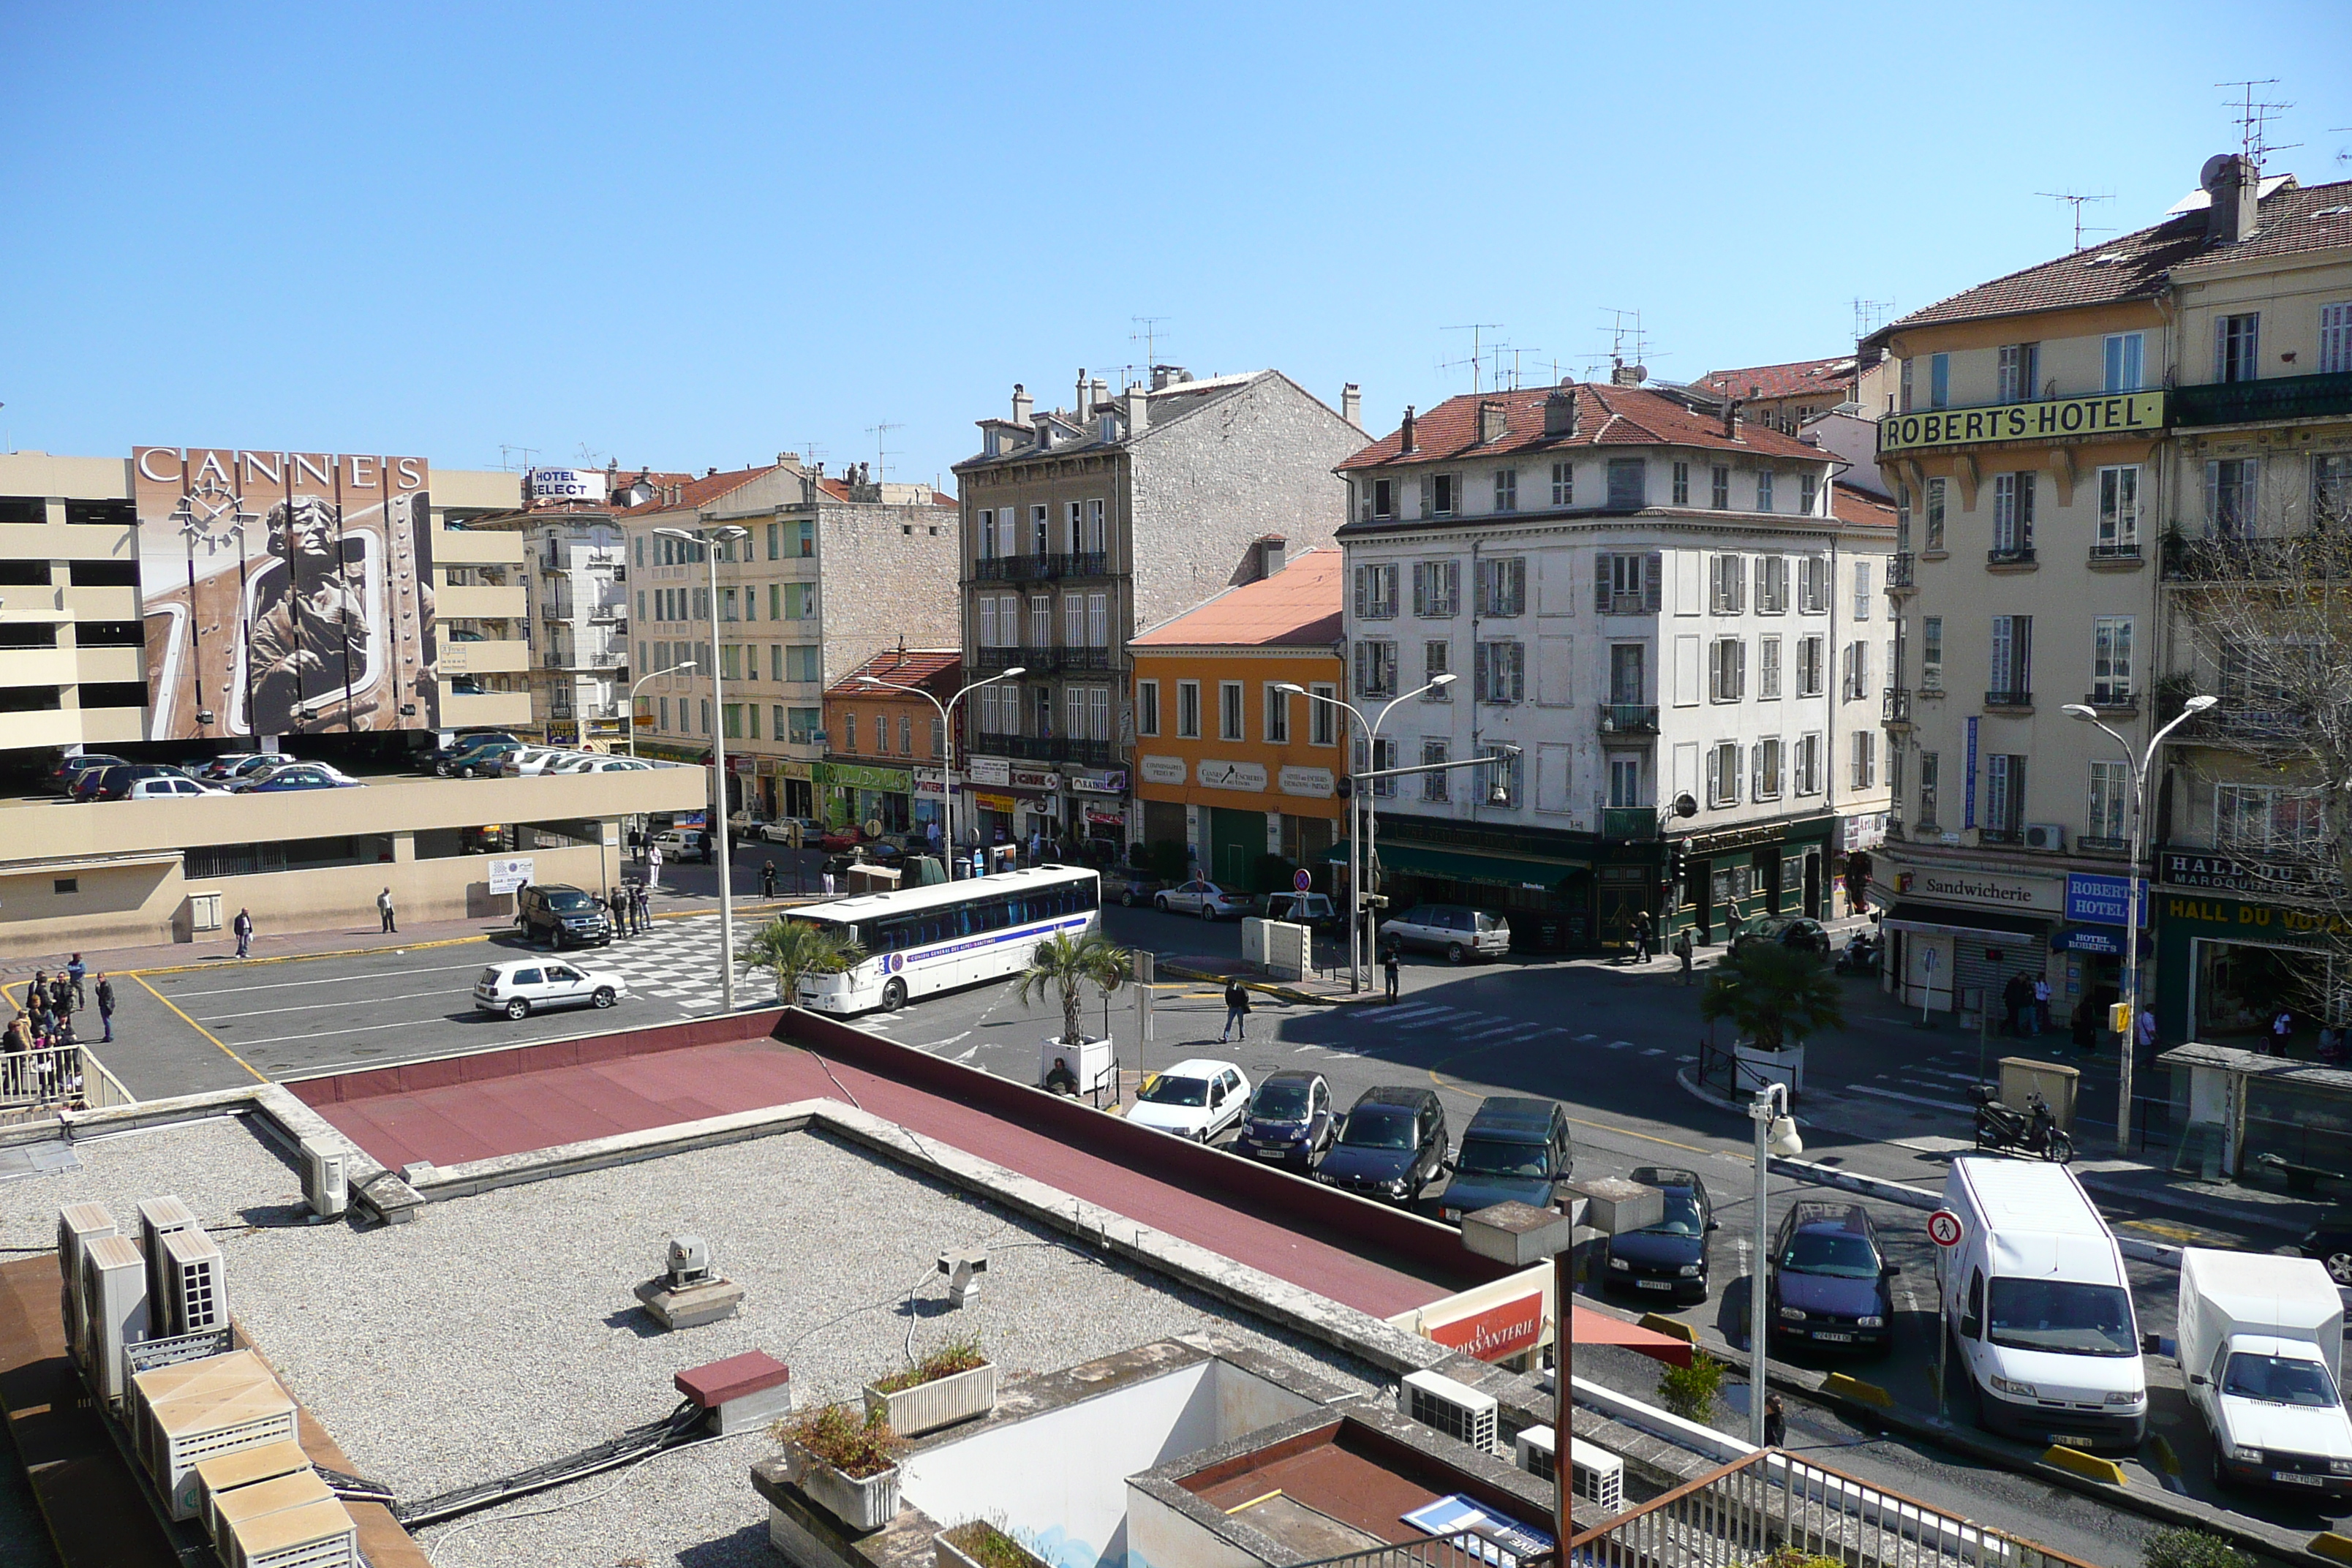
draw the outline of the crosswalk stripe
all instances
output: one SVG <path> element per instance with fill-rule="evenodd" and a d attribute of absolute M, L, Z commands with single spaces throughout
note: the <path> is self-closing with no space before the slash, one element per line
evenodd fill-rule
<path fill-rule="evenodd" d="M 1421 1004 L 1394 1008 L 1382 1008 L 1377 1016 L 1383 1021 L 1391 1022 L 1404 1019 L 1441 1014 L 1449 1010 L 1438 1005 L 1428 1004 Z"/>
<path fill-rule="evenodd" d="M 1587 1033 L 1575 1036 L 1575 1043 L 1589 1043 L 1598 1039 L 1598 1035 L 1594 1033 Z"/>
<path fill-rule="evenodd" d="M 1642 1050 L 1640 1054 L 1645 1057 L 1654 1057 L 1666 1054 L 1662 1047 L 1649 1047 Z"/>
<path fill-rule="evenodd" d="M 1606 1048 L 1612 1050 L 1623 1049 L 1633 1047 L 1633 1042 L 1621 1039 L 1608 1042 Z"/>

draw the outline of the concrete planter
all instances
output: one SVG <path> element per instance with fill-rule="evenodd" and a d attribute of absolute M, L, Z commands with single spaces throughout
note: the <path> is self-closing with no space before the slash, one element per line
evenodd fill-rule
<path fill-rule="evenodd" d="M 787 1445 L 785 1451 L 790 1466 L 788 1479 L 814 1503 L 851 1530 L 872 1531 L 890 1523 L 900 1510 L 900 1467 L 895 1466 L 868 1479 L 853 1479 L 796 1447 Z"/>
<path fill-rule="evenodd" d="M 960 1526 L 934 1535 L 934 1568 L 982 1568 L 982 1564 L 950 1538 L 966 1526 Z M 1045 1563 L 1015 1542 L 1013 1548 L 1026 1563 L 1036 1564 L 1036 1568 L 1048 1568 Z"/>
<path fill-rule="evenodd" d="M 997 1369 L 992 1362 L 978 1367 L 893 1393 L 884 1393 L 869 1385 L 864 1391 L 868 1412 L 880 1408 L 894 1433 L 908 1437 L 992 1412 L 997 1389 Z"/>

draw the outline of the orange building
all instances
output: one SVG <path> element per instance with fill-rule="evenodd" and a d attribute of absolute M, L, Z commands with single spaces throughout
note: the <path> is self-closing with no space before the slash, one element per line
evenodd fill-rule
<path fill-rule="evenodd" d="M 1202 874 L 1241 889 L 1271 890 L 1268 855 L 1318 869 L 1346 820 L 1339 783 L 1347 771 L 1346 715 L 1333 705 L 1275 690 L 1282 683 L 1334 697 L 1342 695 L 1342 556 L 1336 549 L 1304 552 L 1272 575 L 1233 588 L 1133 638 L 1129 646 L 1135 673 L 1136 777 L 1144 844 L 1181 843 Z"/>
<path fill-rule="evenodd" d="M 961 684 L 961 653 L 956 649 L 908 649 L 902 647 L 871 657 L 825 690 L 823 697 L 826 757 L 812 768 L 814 797 L 824 826 L 878 825 L 883 832 L 926 834 L 935 823 L 944 831 L 950 738 L 932 700 L 946 704 Z"/>

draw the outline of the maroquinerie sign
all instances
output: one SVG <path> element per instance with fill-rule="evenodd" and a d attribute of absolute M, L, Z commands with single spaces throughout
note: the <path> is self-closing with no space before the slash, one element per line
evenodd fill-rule
<path fill-rule="evenodd" d="M 1898 889 L 1908 895 L 1938 902 L 2054 912 L 2063 912 L 2064 883 L 2053 879 L 2017 877 L 1988 872 L 1922 868 L 1910 872 L 1907 886 Z"/>
<path fill-rule="evenodd" d="M 1878 427 L 1878 451 L 1882 456 L 1907 450 L 1988 442 L 2160 435 L 2165 423 L 2165 393 L 2153 391 L 2043 400 L 1984 407 L 1892 414 L 1882 416 Z"/>
<path fill-rule="evenodd" d="M 2168 885 L 2194 887 L 2294 898 L 2336 897 L 2346 891 L 2343 874 L 2330 867 L 2275 864 L 2241 860 L 2225 855 L 2176 850 L 2161 856 L 2160 879 Z"/>

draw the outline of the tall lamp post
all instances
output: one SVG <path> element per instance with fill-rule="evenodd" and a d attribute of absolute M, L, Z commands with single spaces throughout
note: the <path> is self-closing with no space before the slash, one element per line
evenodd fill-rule
<path fill-rule="evenodd" d="M 641 677 L 632 684 L 627 703 L 629 724 L 629 755 L 634 760 L 636 756 L 636 722 L 634 704 L 638 690 L 647 680 L 697 668 L 697 661 L 689 659 L 658 671 L 652 672 Z"/>
<path fill-rule="evenodd" d="M 1375 778 L 1396 776 L 1404 773 L 1435 771 L 1454 765 L 1473 765 L 1492 760 L 1486 758 L 1463 759 L 1461 764 L 1430 764 L 1408 769 L 1373 770 L 1369 765 L 1376 760 L 1375 743 L 1380 727 L 1396 705 L 1429 691 L 1451 686 L 1458 678 L 1451 673 L 1437 676 L 1423 686 L 1392 699 L 1369 721 L 1358 708 L 1336 697 L 1309 691 L 1296 682 L 1276 683 L 1273 690 L 1333 705 L 1345 710 L 1364 731 L 1367 770 L 1354 774 L 1354 785 L 1360 785 Z M 1351 788 L 1349 799 L 1350 884 L 1349 919 L 1351 994 L 1360 990 L 1365 983 L 1361 924 L 1364 897 L 1363 870 L 1367 836 L 1360 827 L 1360 796 Z M 1376 838 L 1376 817 L 1370 836 Z"/>
<path fill-rule="evenodd" d="M 1803 1143 L 1787 1110 L 1787 1085 L 1775 1081 L 1756 1091 L 1748 1108 L 1754 1130 L 1755 1186 L 1755 1260 L 1750 1280 L 1750 1437 L 1753 1447 L 1764 1448 L 1768 1348 L 1767 1284 L 1770 1239 L 1767 1215 L 1769 1157 L 1790 1158 L 1802 1152 Z"/>
<path fill-rule="evenodd" d="M 2062 712 L 2095 726 L 2122 747 L 2132 783 L 2131 823 L 2126 890 L 2125 999 L 2126 1008 L 2119 1051 L 2118 1107 L 2116 1152 L 2120 1159 L 2128 1157 L 2131 1134 L 2133 1079 L 2139 1021 L 2138 942 L 2141 877 L 2147 815 L 2145 808 L 2147 773 L 2158 749 L 2172 731 L 2189 718 L 2215 706 L 2219 699 L 2208 693 L 2189 697 L 2181 712 L 2156 731 L 2136 761 L 2127 740 L 2098 718 L 2093 707 L 2079 703 L 2063 705 Z"/>
<path fill-rule="evenodd" d="M 1016 666 L 982 680 L 966 685 L 943 704 L 928 689 L 886 681 L 871 676 L 859 676 L 858 683 L 918 695 L 931 702 L 940 714 L 945 735 L 946 753 L 942 760 L 946 790 L 948 873 L 950 880 L 954 879 L 958 856 L 954 835 L 954 810 L 956 777 L 952 711 L 966 695 L 985 686 L 1025 675 L 1025 667 Z"/>
<path fill-rule="evenodd" d="M 712 841 L 719 871 L 722 1007 L 731 1013 L 736 1008 L 730 846 L 729 840 L 729 806 L 719 634 L 718 545 L 750 538 L 749 530 L 736 524 L 704 530 L 657 528 L 652 531 L 700 546 L 708 567 L 709 583 L 710 636 L 709 661 L 712 688 L 710 736 L 713 768 Z"/>

